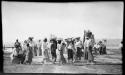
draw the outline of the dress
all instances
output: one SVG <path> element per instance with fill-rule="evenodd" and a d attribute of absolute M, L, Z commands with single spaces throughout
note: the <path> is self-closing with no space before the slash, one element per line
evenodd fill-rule
<path fill-rule="evenodd" d="M 40 42 L 37 43 L 37 49 L 38 47 L 37 52 L 37 56 L 41 56 L 42 55 L 42 51 L 41 46 L 42 48 L 42 43 Z"/>
<path fill-rule="evenodd" d="M 58 43 L 57 48 L 59 52 L 59 62 L 63 64 L 67 62 L 66 61 L 63 54 L 64 54 L 65 46 L 61 44 L 59 44 Z"/>
<path fill-rule="evenodd" d="M 68 50 L 68 60 L 72 59 L 73 61 L 73 45 L 70 43 L 67 48 Z"/>
<path fill-rule="evenodd" d="M 56 51 L 57 57 L 57 61 L 59 61 L 60 63 L 61 59 L 61 53 L 62 55 L 61 51 L 62 53 L 61 48 L 61 44 L 57 44 L 57 53 Z"/>
<path fill-rule="evenodd" d="M 42 47 L 42 52 L 43 60 L 49 60 L 48 47 L 48 43 L 47 42 L 43 42 Z"/>
<path fill-rule="evenodd" d="M 51 47 L 51 53 L 53 62 L 56 62 L 57 55 L 56 54 L 56 50 L 57 48 L 56 43 L 52 43 L 50 49 Z"/>
<path fill-rule="evenodd" d="M 33 41 L 30 41 L 29 44 L 32 49 L 31 49 L 33 54 L 33 58 L 36 54 L 35 53 L 35 45 Z"/>
<path fill-rule="evenodd" d="M 77 55 L 77 59 L 78 57 L 81 61 L 82 51 L 82 43 L 83 42 L 80 41 L 76 42 L 75 46 L 77 50 L 76 57 Z"/>
<path fill-rule="evenodd" d="M 31 64 L 33 56 L 32 48 L 31 47 L 27 47 L 25 60 L 25 63 L 27 63 Z"/>

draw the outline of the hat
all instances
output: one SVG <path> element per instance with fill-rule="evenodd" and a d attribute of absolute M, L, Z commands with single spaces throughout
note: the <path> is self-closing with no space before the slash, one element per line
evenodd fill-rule
<path fill-rule="evenodd" d="M 27 38 L 30 40 L 35 39 L 32 37 Z"/>
<path fill-rule="evenodd" d="M 45 39 L 42 41 L 47 42 L 47 38 L 43 38 Z"/>

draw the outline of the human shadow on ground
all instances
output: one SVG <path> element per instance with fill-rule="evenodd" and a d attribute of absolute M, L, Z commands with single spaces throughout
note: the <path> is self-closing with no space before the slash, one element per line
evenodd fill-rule
<path fill-rule="evenodd" d="M 89 65 L 122 65 L 122 63 L 118 63 L 106 62 L 94 61 L 94 64 L 83 62 L 79 63 L 75 63 L 72 65 L 76 66 L 80 66 Z"/>

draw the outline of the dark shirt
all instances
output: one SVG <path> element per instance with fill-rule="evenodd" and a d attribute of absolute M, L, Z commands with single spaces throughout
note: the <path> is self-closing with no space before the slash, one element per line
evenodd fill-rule
<path fill-rule="evenodd" d="M 54 42 L 51 46 L 51 52 L 56 52 L 57 47 L 55 43 Z"/>

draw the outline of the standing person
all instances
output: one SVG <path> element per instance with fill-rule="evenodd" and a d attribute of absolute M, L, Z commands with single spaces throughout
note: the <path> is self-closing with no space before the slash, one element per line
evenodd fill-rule
<path fill-rule="evenodd" d="M 66 61 L 67 63 L 68 61 L 68 47 L 67 49 L 68 45 L 68 39 L 65 39 L 64 42 L 65 43 L 64 54 L 63 54 Z"/>
<path fill-rule="evenodd" d="M 52 59 L 51 50 L 51 46 L 52 42 L 49 41 L 48 44 L 48 49 L 49 61 L 53 60 Z"/>
<path fill-rule="evenodd" d="M 57 41 L 55 39 L 51 39 L 51 44 L 52 42 L 50 49 L 51 47 L 51 51 L 52 59 L 53 63 L 55 64 L 57 56 L 56 53 L 57 45 Z"/>
<path fill-rule="evenodd" d="M 18 54 L 21 49 L 21 43 L 17 40 L 19 39 L 17 39 L 14 45 L 14 46 L 16 49 L 16 50 Z"/>
<path fill-rule="evenodd" d="M 41 56 L 42 54 L 42 48 L 41 50 L 42 44 L 40 39 L 37 44 L 37 49 L 38 47 L 37 52 L 37 56 Z"/>
<path fill-rule="evenodd" d="M 95 42 L 93 49 L 94 47 L 94 53 L 97 54 L 98 48 L 97 42 L 96 44 Z"/>
<path fill-rule="evenodd" d="M 27 47 L 27 41 L 25 40 L 23 44 L 23 50 L 26 51 Z"/>
<path fill-rule="evenodd" d="M 73 48 L 73 43 L 72 39 L 68 39 L 70 40 L 68 44 L 67 44 L 68 56 L 68 63 L 71 59 L 72 64 L 74 60 L 73 61 L 73 57 L 74 51 L 73 53 L 74 48 L 73 50 L 74 46 Z"/>
<path fill-rule="evenodd" d="M 49 60 L 48 47 L 47 39 L 46 37 L 43 41 L 42 48 L 43 53 L 42 51 L 43 54 L 41 55 L 43 56 L 43 60 L 42 63 L 47 62 Z"/>
<path fill-rule="evenodd" d="M 29 37 L 28 40 L 28 42 L 31 48 L 33 54 L 33 58 L 36 54 L 35 53 L 35 44 L 33 40 L 33 37 Z"/>
<path fill-rule="evenodd" d="M 99 54 L 102 55 L 103 53 L 103 45 L 102 41 L 99 41 Z"/>
<path fill-rule="evenodd" d="M 61 45 L 61 40 L 58 40 L 57 45 L 57 58 L 59 58 L 59 63 L 61 63 L 61 52 L 62 54 Z"/>
<path fill-rule="evenodd" d="M 81 43 L 80 38 L 76 38 L 75 48 L 77 52 L 76 53 L 77 59 L 80 60 L 81 60 L 82 52 L 82 41 Z"/>
<path fill-rule="evenodd" d="M 84 60 L 88 61 L 86 62 L 88 63 L 90 63 L 95 64 L 93 63 L 94 59 L 92 52 L 92 45 L 91 47 L 92 41 L 89 36 L 91 35 L 87 36 L 86 36 L 84 44 Z"/>
<path fill-rule="evenodd" d="M 57 49 L 59 52 L 59 64 L 63 64 L 67 62 L 66 61 L 63 54 L 64 54 L 65 46 L 66 46 L 65 43 L 62 42 L 62 40 L 59 40 L 57 45 Z"/>
<path fill-rule="evenodd" d="M 66 59 L 65 59 L 64 55 L 66 44 L 63 42 L 62 41 L 61 48 L 61 53 L 60 51 L 61 59 L 61 63 L 64 64 L 66 63 Z"/>
<path fill-rule="evenodd" d="M 26 55 L 25 59 L 24 64 L 31 64 L 33 56 L 32 47 L 31 48 L 28 42 L 27 45 Z"/>
<path fill-rule="evenodd" d="M 106 47 L 106 40 L 103 40 L 103 54 L 107 54 Z"/>

